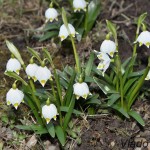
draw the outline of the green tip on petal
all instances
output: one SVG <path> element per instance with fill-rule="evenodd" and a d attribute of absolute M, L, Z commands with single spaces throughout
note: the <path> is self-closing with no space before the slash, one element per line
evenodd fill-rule
<path fill-rule="evenodd" d="M 61 35 L 63 36 L 60 36 L 61 41 L 63 41 L 65 38 L 65 36 Z"/>
<path fill-rule="evenodd" d="M 18 103 L 15 103 L 14 106 L 16 110 L 17 110 L 17 109 L 19 105 Z"/>
<path fill-rule="evenodd" d="M 47 124 L 51 121 L 50 120 L 49 118 L 46 118 L 46 122 Z"/>
<path fill-rule="evenodd" d="M 142 46 L 144 44 L 140 42 L 139 45 L 140 46 Z"/>
<path fill-rule="evenodd" d="M 112 58 L 114 54 L 114 53 L 115 52 L 110 52 L 109 56 L 110 55 Z"/>
<path fill-rule="evenodd" d="M 86 93 L 85 95 L 82 96 L 85 100 L 87 97 Z"/>
<path fill-rule="evenodd" d="M 81 96 L 76 95 L 76 96 L 77 101 L 80 97 Z"/>
<path fill-rule="evenodd" d="M 56 116 L 55 116 L 53 118 L 56 122 Z"/>
<path fill-rule="evenodd" d="M 14 71 L 19 75 L 19 70 Z"/>
<path fill-rule="evenodd" d="M 32 78 L 34 81 L 35 83 L 37 80 L 37 79 L 34 75 Z"/>
<path fill-rule="evenodd" d="M 10 101 L 7 101 L 7 105 L 10 105 L 11 104 Z"/>
<path fill-rule="evenodd" d="M 46 81 L 45 80 L 41 80 L 40 82 L 43 87 L 45 86 Z"/>

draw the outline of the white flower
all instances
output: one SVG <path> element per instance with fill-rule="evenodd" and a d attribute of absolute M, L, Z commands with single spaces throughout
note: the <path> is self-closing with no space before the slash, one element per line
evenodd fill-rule
<path fill-rule="evenodd" d="M 100 47 L 100 51 L 106 53 L 112 57 L 113 57 L 113 56 L 116 51 L 116 45 L 113 41 L 109 40 L 104 40 L 101 45 Z"/>
<path fill-rule="evenodd" d="M 64 24 L 60 27 L 59 36 L 61 38 L 61 42 L 62 41 L 68 37 L 69 35 L 69 33 L 65 25 Z M 70 24 L 68 24 L 68 27 L 70 31 L 70 34 L 74 37 L 76 36 L 74 35 L 78 33 L 76 32 L 74 27 Z"/>
<path fill-rule="evenodd" d="M 29 64 L 26 68 L 26 73 L 28 76 L 28 78 L 31 78 L 35 81 L 33 82 L 37 81 L 37 77 L 36 79 L 35 74 L 39 66 L 37 64 L 33 63 L 34 64 Z"/>
<path fill-rule="evenodd" d="M 6 40 L 6 44 L 11 53 L 17 58 L 22 65 L 24 64 L 24 63 L 20 54 L 17 48 L 10 42 Z"/>
<path fill-rule="evenodd" d="M 43 87 L 44 87 L 48 79 L 49 80 L 50 79 L 51 81 L 52 77 L 50 70 L 45 66 L 46 67 L 40 67 L 42 66 L 38 67 L 37 71 L 35 73 L 35 78 L 40 82 Z"/>
<path fill-rule="evenodd" d="M 98 65 L 97 69 L 104 71 L 102 72 L 104 76 L 105 71 L 108 69 L 108 68 L 110 64 L 111 60 L 107 54 L 103 52 L 100 52 L 97 56 L 100 61 L 99 65 Z"/>
<path fill-rule="evenodd" d="M 76 94 L 76 99 L 79 99 L 81 97 L 85 99 L 87 98 L 87 97 L 90 93 L 88 85 L 84 82 L 80 83 L 75 83 L 73 86 L 75 96 Z"/>
<path fill-rule="evenodd" d="M 6 66 L 6 71 L 16 72 L 18 75 L 21 68 L 21 65 L 19 61 L 15 58 L 10 58 L 7 63 Z"/>
<path fill-rule="evenodd" d="M 17 88 L 15 89 L 11 88 L 7 93 L 6 96 L 6 100 L 8 105 L 12 104 L 16 109 L 17 109 L 20 103 L 23 102 L 24 95 L 22 91 L 18 90 Z"/>
<path fill-rule="evenodd" d="M 74 12 L 79 11 L 82 9 L 82 10 L 86 11 L 87 2 L 84 0 L 74 0 L 73 3 Z"/>
<path fill-rule="evenodd" d="M 146 80 L 150 80 L 150 71 L 149 71 L 146 78 L 144 79 Z"/>
<path fill-rule="evenodd" d="M 149 48 L 150 44 L 150 32 L 148 31 L 144 31 L 142 32 L 141 32 L 137 39 L 135 43 L 138 42 L 139 42 L 139 46 L 142 46 L 143 44 Z"/>
<path fill-rule="evenodd" d="M 42 114 L 45 119 L 46 119 L 47 125 L 53 117 L 54 120 L 56 120 L 56 115 L 58 115 L 56 106 L 53 104 L 49 104 L 51 105 L 44 105 L 42 108 Z"/>
<path fill-rule="evenodd" d="M 58 20 L 57 16 L 58 18 L 58 13 L 56 9 L 52 8 L 48 8 L 45 12 L 45 16 L 47 20 L 50 20 L 50 22 L 53 22 L 55 18 L 56 22 Z"/>

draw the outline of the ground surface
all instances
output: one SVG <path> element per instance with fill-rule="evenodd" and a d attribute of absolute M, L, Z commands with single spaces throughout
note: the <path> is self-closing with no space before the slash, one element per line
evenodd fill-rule
<path fill-rule="evenodd" d="M 30 0 L 19 0 L 5 1 L 0 5 L 0 66 L 0 114 L 1 118 L 0 123 L 0 148 L 3 144 L 5 150 L 9 149 L 15 150 L 20 149 L 25 149 L 24 146 L 29 142 L 35 142 L 35 146 L 30 149 L 43 149 L 43 145 L 45 145 L 46 149 L 52 149 L 51 141 L 55 146 L 57 142 L 52 141 L 47 138 L 43 138 L 41 139 L 31 134 L 19 131 L 14 128 L 14 121 L 17 121 L 15 117 L 18 116 L 19 119 L 23 118 L 24 113 L 20 115 L 22 111 L 17 112 L 5 105 L 5 93 L 11 86 L 12 81 L 3 75 L 6 63 L 10 55 L 5 45 L 5 40 L 7 39 L 13 42 L 21 51 L 25 60 L 28 60 L 29 53 L 27 53 L 26 46 L 30 46 L 40 51 L 42 46 L 46 46 L 50 49 L 56 50 L 55 65 L 61 67 L 60 62 L 64 62 L 62 65 L 67 63 L 72 64 L 73 55 L 68 51 L 57 53 L 57 50 L 61 50 L 59 46 L 51 41 L 40 43 L 34 39 L 32 30 L 41 26 L 44 22 L 44 11 L 47 6 L 47 3 L 40 4 L 38 0 L 28 1 Z M 133 108 L 139 112 L 144 118 L 146 125 L 144 128 L 140 128 L 133 120 L 128 121 L 126 120 L 122 120 L 118 117 L 116 117 L 114 112 L 110 113 L 98 114 L 95 116 L 87 116 L 80 122 L 87 122 L 82 127 L 81 136 L 82 142 L 78 147 L 73 139 L 70 145 L 70 149 L 83 150 L 127 150 L 134 149 L 138 150 L 142 149 L 146 149 L 150 150 L 150 145 L 146 148 L 142 148 L 136 149 L 137 144 L 141 143 L 145 143 L 145 147 L 147 143 L 150 143 L 150 97 L 148 93 L 149 86 L 148 88 L 143 89 L 144 96 L 142 95 L 139 97 L 137 102 Z M 117 24 L 119 33 L 119 51 L 123 60 L 132 54 L 132 50 L 131 46 L 134 39 L 136 27 L 133 20 L 142 13 L 147 12 L 149 13 L 147 20 L 148 27 L 150 30 L 150 4 L 149 0 L 107 0 L 102 2 L 102 12 L 99 17 L 96 25 L 87 38 L 77 45 L 79 53 L 82 55 L 83 50 L 88 57 L 90 50 L 95 49 L 99 50 L 99 46 L 106 32 L 105 19 L 111 20 Z M 141 68 L 147 64 L 147 58 L 150 54 L 150 51 L 143 46 L 142 49 L 138 50 L 140 67 Z M 23 136 L 18 143 L 18 137 L 15 137 L 16 132 Z M 4 115 L 9 116 L 9 121 Z M 25 110 L 28 108 L 20 108 Z M 132 42 L 128 43 L 130 39 Z"/>

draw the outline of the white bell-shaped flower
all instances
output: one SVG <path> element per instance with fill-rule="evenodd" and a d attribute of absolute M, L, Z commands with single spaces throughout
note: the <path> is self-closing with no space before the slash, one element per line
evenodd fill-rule
<path fill-rule="evenodd" d="M 135 43 L 138 42 L 139 42 L 139 46 L 142 46 L 144 43 L 145 47 L 146 45 L 148 49 L 150 45 L 150 32 L 148 31 L 144 31 L 142 32 L 141 32 L 137 39 Z"/>
<path fill-rule="evenodd" d="M 47 81 L 47 80 L 51 79 L 50 80 L 52 79 L 52 75 L 50 71 L 45 65 L 45 67 L 39 66 L 41 67 L 38 67 L 37 71 L 35 73 L 35 78 L 40 82 L 43 87 L 44 87 Z"/>
<path fill-rule="evenodd" d="M 12 104 L 12 105 L 17 109 L 20 103 L 23 102 L 24 96 L 23 92 L 17 89 L 18 88 L 14 89 L 12 88 L 7 92 L 6 96 L 6 100 L 8 105 Z"/>
<path fill-rule="evenodd" d="M 97 68 L 98 69 L 103 71 L 103 76 L 105 72 L 108 68 L 110 64 L 111 60 L 107 54 L 103 52 L 100 52 L 97 56 L 100 61 L 100 62 Z"/>
<path fill-rule="evenodd" d="M 58 18 L 58 13 L 56 9 L 52 8 L 48 8 L 45 12 L 45 16 L 47 20 L 50 20 L 50 22 L 53 22 L 55 18 L 56 22 L 58 20 L 57 16 Z"/>
<path fill-rule="evenodd" d="M 35 81 L 33 82 L 37 81 L 37 78 L 35 76 L 36 71 L 37 71 L 39 66 L 37 64 L 33 63 L 34 64 L 29 64 L 26 68 L 26 73 L 28 76 L 28 78 L 31 78 Z"/>
<path fill-rule="evenodd" d="M 144 79 L 146 80 L 150 80 L 150 71 L 149 71 L 146 78 Z"/>
<path fill-rule="evenodd" d="M 88 3 L 84 0 L 73 0 L 73 4 L 74 12 L 82 10 L 86 11 L 86 7 Z"/>
<path fill-rule="evenodd" d="M 69 33 L 65 25 L 64 24 L 60 27 L 59 36 L 61 38 L 61 42 L 62 41 L 68 37 L 69 35 Z M 68 24 L 68 27 L 70 31 L 70 34 L 74 37 L 76 36 L 74 35 L 78 33 L 76 32 L 74 27 L 70 24 Z"/>
<path fill-rule="evenodd" d="M 19 61 L 15 58 L 10 58 L 7 63 L 6 67 L 6 71 L 16 72 L 18 75 L 21 68 L 21 65 Z"/>
<path fill-rule="evenodd" d="M 75 96 L 76 94 L 76 99 L 79 99 L 81 97 L 85 99 L 87 98 L 87 97 L 90 93 L 89 88 L 87 84 L 87 83 L 84 82 L 80 83 L 76 82 L 78 83 L 75 83 L 73 86 Z"/>
<path fill-rule="evenodd" d="M 103 77 L 106 70 L 107 70 L 110 64 L 110 61 L 101 61 L 98 65 L 97 69 L 101 70 L 103 75 Z"/>
<path fill-rule="evenodd" d="M 101 45 L 100 47 L 100 51 L 106 53 L 110 56 L 113 57 L 113 56 L 116 51 L 116 46 L 115 42 L 114 42 L 110 40 L 104 40 Z"/>
<path fill-rule="evenodd" d="M 53 104 L 49 104 L 51 105 L 44 105 L 42 108 L 42 114 L 45 119 L 47 123 L 48 124 L 52 118 L 55 120 L 56 120 L 56 115 L 58 115 L 57 109 L 55 105 Z"/>

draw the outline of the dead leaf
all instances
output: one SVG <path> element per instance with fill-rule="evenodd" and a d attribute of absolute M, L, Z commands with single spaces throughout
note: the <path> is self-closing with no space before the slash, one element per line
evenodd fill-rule
<path fill-rule="evenodd" d="M 26 144 L 27 149 L 28 148 L 31 148 L 35 146 L 37 142 L 37 139 L 35 135 L 33 135 Z"/>

